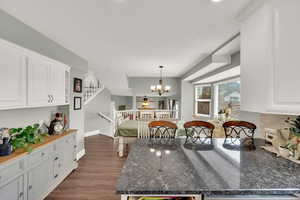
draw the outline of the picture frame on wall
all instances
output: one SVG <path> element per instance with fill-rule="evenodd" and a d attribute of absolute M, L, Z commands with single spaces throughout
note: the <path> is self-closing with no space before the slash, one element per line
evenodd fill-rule
<path fill-rule="evenodd" d="M 74 97 L 74 110 L 81 110 L 82 106 L 82 98 L 80 97 Z"/>
<path fill-rule="evenodd" d="M 82 79 L 78 78 L 74 78 L 74 86 L 73 91 L 76 93 L 82 93 Z"/>

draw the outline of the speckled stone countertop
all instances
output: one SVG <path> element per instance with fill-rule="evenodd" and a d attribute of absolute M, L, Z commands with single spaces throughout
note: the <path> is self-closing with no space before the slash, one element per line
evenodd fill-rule
<path fill-rule="evenodd" d="M 300 165 L 287 160 L 265 151 L 260 146 L 264 145 L 264 140 L 255 140 L 254 145 L 245 147 L 244 145 L 240 145 L 240 141 L 217 139 L 208 139 L 201 144 L 194 145 L 190 144 L 185 144 L 185 139 L 175 139 L 177 140 L 161 141 L 139 140 L 132 146 L 131 151 L 124 166 L 116 188 L 118 194 L 179 194 L 204 194 L 208 195 L 239 194 L 251 195 L 276 194 L 293 194 L 300 193 Z"/>

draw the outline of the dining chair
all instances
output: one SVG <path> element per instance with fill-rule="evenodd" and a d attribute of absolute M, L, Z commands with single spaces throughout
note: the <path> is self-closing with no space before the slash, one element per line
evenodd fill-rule
<path fill-rule="evenodd" d="M 257 129 L 256 125 L 250 122 L 242 121 L 228 121 L 222 124 L 225 132 L 225 137 L 228 138 L 251 138 L 253 139 L 255 133 L 256 127 Z"/>
<path fill-rule="evenodd" d="M 189 139 L 194 143 L 196 143 L 199 139 L 199 141 L 204 138 L 208 138 L 212 139 L 213 137 L 213 133 L 215 126 L 212 124 L 208 122 L 204 121 L 189 121 L 184 124 L 184 127 L 186 135 L 186 142 L 190 140 Z"/>
<path fill-rule="evenodd" d="M 159 120 L 157 121 L 153 121 L 148 124 L 149 129 L 150 133 L 150 138 L 175 138 L 177 129 L 178 128 L 176 124 L 172 122 L 168 121 Z"/>

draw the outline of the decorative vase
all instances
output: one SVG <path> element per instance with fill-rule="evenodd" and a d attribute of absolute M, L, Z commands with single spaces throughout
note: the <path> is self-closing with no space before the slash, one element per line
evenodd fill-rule
<path fill-rule="evenodd" d="M 0 146 L 0 156 L 7 156 L 11 154 L 12 152 L 12 147 L 10 143 L 9 142 L 9 138 L 5 137 L 4 139 L 3 137 L 3 142 Z"/>

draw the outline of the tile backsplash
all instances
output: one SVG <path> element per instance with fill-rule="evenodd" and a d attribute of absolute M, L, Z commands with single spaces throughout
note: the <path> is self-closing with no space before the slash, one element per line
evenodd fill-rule
<path fill-rule="evenodd" d="M 297 117 L 295 116 L 284 115 L 266 114 L 261 114 L 260 118 L 260 124 L 261 130 L 264 130 L 264 128 L 269 128 L 278 129 L 287 128 L 289 124 L 285 123 L 285 121 L 289 116 L 291 119 L 295 119 Z"/>

